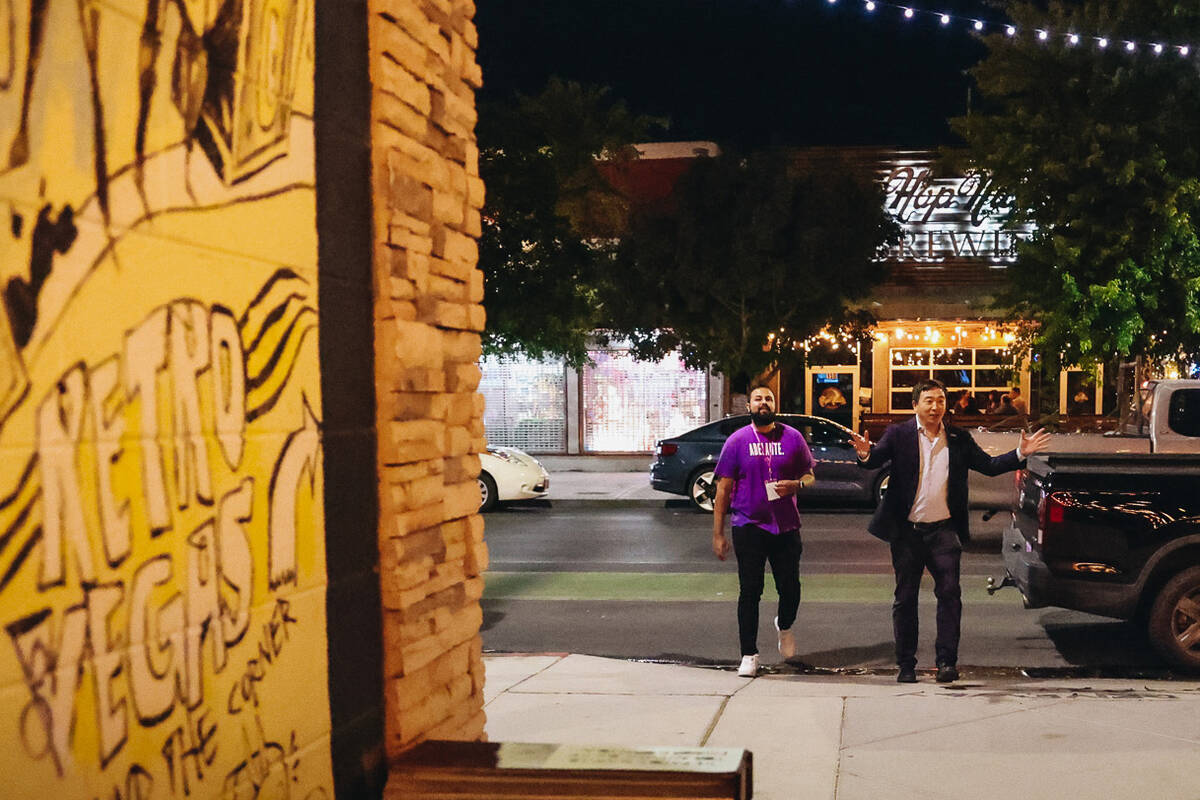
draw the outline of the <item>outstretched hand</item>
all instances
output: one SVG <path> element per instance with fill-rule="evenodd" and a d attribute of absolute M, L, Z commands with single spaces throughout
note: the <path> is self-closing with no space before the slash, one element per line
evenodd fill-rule
<path fill-rule="evenodd" d="M 862 435 L 851 432 L 852 443 L 857 455 L 860 460 L 864 460 L 870 455 L 871 449 L 871 444 L 868 432 Z"/>
<path fill-rule="evenodd" d="M 1023 431 L 1020 434 L 1019 450 L 1022 457 L 1027 457 L 1031 455 L 1045 450 L 1049 446 L 1051 435 L 1042 428 L 1030 435 Z"/>

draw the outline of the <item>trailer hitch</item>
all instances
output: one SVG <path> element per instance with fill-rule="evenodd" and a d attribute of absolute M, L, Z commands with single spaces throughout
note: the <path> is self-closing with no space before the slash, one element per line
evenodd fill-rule
<path fill-rule="evenodd" d="M 1006 574 L 998 583 L 994 577 L 990 576 L 987 579 L 987 586 L 986 590 L 989 596 L 993 595 L 998 591 L 1006 587 L 1016 587 L 1017 585 L 1010 574 Z"/>

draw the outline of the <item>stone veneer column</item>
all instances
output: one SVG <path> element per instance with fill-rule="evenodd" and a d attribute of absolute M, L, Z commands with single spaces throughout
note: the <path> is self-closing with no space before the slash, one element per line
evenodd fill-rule
<path fill-rule="evenodd" d="M 385 732 L 388 753 L 393 755 L 426 738 L 482 739 L 481 575 L 487 562 L 477 484 L 480 451 L 485 447 L 479 379 L 480 333 L 484 325 L 483 278 L 476 265 L 484 189 L 479 175 L 474 92 L 481 86 L 473 2 L 458 0 L 370 0 L 371 138 L 373 183 L 376 383 L 379 455 L 380 571 L 384 637 Z"/>

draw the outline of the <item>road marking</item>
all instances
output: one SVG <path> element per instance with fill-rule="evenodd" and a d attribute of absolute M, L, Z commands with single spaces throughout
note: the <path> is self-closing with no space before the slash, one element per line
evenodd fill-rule
<path fill-rule="evenodd" d="M 724 602 L 736 600 L 738 589 L 737 575 L 729 573 L 594 572 L 516 572 L 490 571 L 485 574 L 484 599 L 592 600 L 669 601 L 703 601 Z M 868 574 L 818 574 L 802 577 L 802 602 L 884 604 L 891 602 L 894 585 L 892 575 Z M 989 597 L 984 586 L 965 585 L 963 589 L 963 601 L 990 603 L 994 605 L 1021 605 L 1020 595 L 1014 589 Z M 763 594 L 763 600 L 775 601 L 777 596 L 769 578 Z M 922 583 L 923 592 L 932 602 L 932 582 L 927 576 Z"/>

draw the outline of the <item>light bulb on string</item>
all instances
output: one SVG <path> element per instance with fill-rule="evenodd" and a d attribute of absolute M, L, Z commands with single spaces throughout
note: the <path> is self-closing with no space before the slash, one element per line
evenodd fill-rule
<path fill-rule="evenodd" d="M 969 23 L 975 32 L 981 33 L 988 28 L 988 23 L 981 19 L 954 16 L 948 13 L 884 2 L 883 5 L 900 10 L 906 21 L 914 20 L 918 12 L 922 14 L 936 15 L 941 25 L 946 28 L 956 22 Z M 1061 36 L 1066 45 L 1073 47 L 1079 45 L 1084 38 L 1092 39 L 1100 50 L 1106 50 L 1112 40 L 1106 36 L 1087 36 L 1074 32 L 1053 34 L 1055 39 Z M 1160 56 L 1168 49 L 1174 50 L 1182 57 L 1189 57 L 1191 53 L 1191 46 L 1159 42 L 1144 42 L 1144 46 Z M 1012 24 L 1007 24 L 1003 26 L 1005 36 L 1012 38 L 1024 36 L 1024 32 Z M 1037 41 L 1045 43 L 1049 41 L 1052 33 L 1049 29 L 1034 28 Z M 1141 49 L 1137 41 L 1117 39 L 1116 42 L 1124 42 L 1125 50 L 1132 55 Z M 880 5 L 879 0 L 862 0 L 865 11 L 876 12 Z M 832 6 L 837 4 L 839 0 L 826 0 L 827 4 Z"/>

